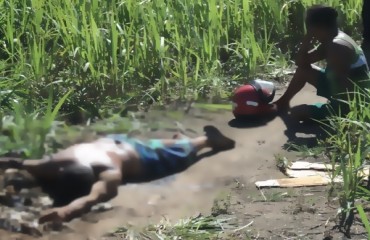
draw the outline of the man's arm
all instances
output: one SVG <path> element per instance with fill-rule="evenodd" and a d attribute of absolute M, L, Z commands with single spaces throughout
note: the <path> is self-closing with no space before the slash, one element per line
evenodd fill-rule
<path fill-rule="evenodd" d="M 102 202 L 105 202 L 117 196 L 118 188 L 121 183 L 121 174 L 119 170 L 107 170 L 102 172 L 100 176 L 100 180 L 93 185 L 89 195 L 79 198 L 75 200 L 68 205 L 63 207 L 51 210 L 51 212 L 43 216 L 39 219 L 39 223 L 43 223 L 48 221 L 52 221 L 58 219 L 64 221 L 69 221 L 87 212 L 95 205 Z"/>
<path fill-rule="evenodd" d="M 295 63 L 298 67 L 310 67 L 310 65 L 321 60 L 324 60 L 326 57 L 326 46 L 322 44 L 316 49 L 314 50 L 310 49 L 310 44 L 313 38 L 312 38 L 310 34 L 306 34 L 302 42 L 302 44 L 297 54 L 297 57 Z"/>

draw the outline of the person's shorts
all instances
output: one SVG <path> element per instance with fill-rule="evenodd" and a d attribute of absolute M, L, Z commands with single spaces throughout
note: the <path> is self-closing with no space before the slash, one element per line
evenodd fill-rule
<path fill-rule="evenodd" d="M 325 69 L 320 69 L 319 78 L 318 76 L 317 83 L 317 87 L 316 85 L 317 91 L 317 95 L 321 97 L 323 97 L 329 99 L 332 97 L 332 88 L 330 85 L 329 79 L 327 77 Z"/>
<path fill-rule="evenodd" d="M 337 114 L 341 111 L 337 110 L 339 109 L 339 104 L 338 102 L 333 100 L 332 98 L 333 94 L 333 88 L 330 83 L 330 81 L 327 76 L 326 70 L 324 69 L 320 69 L 319 78 L 318 76 L 316 89 L 317 89 L 316 95 L 328 99 L 328 103 L 317 103 L 309 105 L 310 107 L 310 114 L 312 119 L 319 120 L 323 120 L 330 116 L 334 114 Z"/>
<path fill-rule="evenodd" d="M 327 103 L 317 103 L 309 105 L 309 107 L 310 115 L 312 119 L 320 121 L 325 119 L 330 116 L 331 116 L 332 112 L 331 113 L 330 105 Z"/>
<path fill-rule="evenodd" d="M 195 162 L 196 154 L 195 148 L 192 144 L 189 139 L 182 139 L 174 140 L 174 144 L 170 145 L 164 145 L 161 139 L 153 139 L 145 142 L 134 139 L 127 139 L 126 135 L 117 134 L 108 136 L 119 142 L 125 142 L 132 145 L 138 154 L 142 163 L 144 173 L 139 179 L 129 179 L 130 182 L 137 182 L 150 181 L 162 178 L 182 171 L 189 167 L 193 163 Z"/>

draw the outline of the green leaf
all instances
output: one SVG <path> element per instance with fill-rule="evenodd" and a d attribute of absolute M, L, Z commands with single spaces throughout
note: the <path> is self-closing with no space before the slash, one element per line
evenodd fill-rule
<path fill-rule="evenodd" d="M 368 239 L 370 239 L 370 224 L 368 218 L 365 213 L 363 207 L 360 205 L 356 205 L 357 210 L 360 217 L 362 221 L 362 223 L 363 223 L 368 234 Z"/>

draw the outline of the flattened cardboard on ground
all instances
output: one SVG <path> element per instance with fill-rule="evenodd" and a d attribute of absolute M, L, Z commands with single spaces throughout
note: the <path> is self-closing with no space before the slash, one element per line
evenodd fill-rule
<path fill-rule="evenodd" d="M 312 163 L 304 161 L 295 161 L 297 162 L 292 162 L 291 166 L 288 167 L 289 169 L 294 170 L 332 170 L 332 164 L 328 163 Z M 363 169 L 363 171 L 369 171 L 370 167 L 369 165 L 365 165 Z M 339 165 L 335 165 L 336 168 L 341 166 L 339 166 Z"/>
<path fill-rule="evenodd" d="M 330 176 L 328 172 L 311 170 L 294 170 L 286 169 L 286 175 L 291 178 L 300 178 L 304 177 L 319 176 L 328 179 L 330 179 Z M 339 183 L 343 181 L 343 178 L 341 177 L 335 177 L 334 180 L 334 182 Z"/>
<path fill-rule="evenodd" d="M 298 162 L 293 162 L 291 166 L 287 168 L 285 174 L 290 178 L 274 179 L 263 181 L 259 181 L 255 183 L 258 188 L 269 187 L 279 187 L 283 188 L 290 187 L 318 186 L 328 185 L 331 181 L 330 175 L 328 171 L 332 169 L 332 165 L 323 163 L 313 163 L 301 161 L 296 161 Z M 370 166 L 366 166 L 357 173 L 359 177 L 369 177 L 370 173 Z M 333 178 L 334 183 L 339 183 L 343 182 L 343 178 L 340 176 Z"/>
<path fill-rule="evenodd" d="M 292 175 L 301 171 L 313 171 L 313 172 L 308 172 L 306 174 L 310 173 L 312 176 L 315 171 L 314 175 L 318 175 L 323 176 L 319 171 L 327 171 L 332 170 L 332 166 L 331 164 L 319 163 L 312 163 L 301 161 L 296 161 L 298 162 L 293 162 L 291 166 L 287 168 L 287 172 L 291 170 L 292 176 L 292 177 L 296 177 Z M 358 175 L 361 177 L 368 177 L 370 174 L 370 167 L 369 165 L 365 165 L 359 172 L 358 170 Z M 334 166 L 339 168 L 339 165 Z M 324 175 L 328 176 L 330 175 L 326 174 Z M 307 172 L 301 173 L 304 174 Z"/>
<path fill-rule="evenodd" d="M 328 172 L 321 171 L 309 170 L 296 170 L 286 169 L 286 171 L 285 172 L 288 177 L 293 178 L 305 177 L 312 176 L 319 176 L 329 178 L 329 176 Z"/>
<path fill-rule="evenodd" d="M 295 161 L 297 162 L 293 162 L 291 166 L 289 166 L 289 169 L 294 170 L 330 170 L 332 169 L 332 165 L 331 164 L 323 163 L 312 163 L 304 161 Z M 338 165 L 335 166 L 338 167 Z"/>
<path fill-rule="evenodd" d="M 299 187 L 318 186 L 322 186 L 326 185 L 330 183 L 330 180 L 321 176 L 307 176 L 309 177 L 289 178 L 275 179 L 263 181 L 258 181 L 255 183 L 257 187 L 257 188 L 272 187 L 288 188 L 295 187 Z"/>

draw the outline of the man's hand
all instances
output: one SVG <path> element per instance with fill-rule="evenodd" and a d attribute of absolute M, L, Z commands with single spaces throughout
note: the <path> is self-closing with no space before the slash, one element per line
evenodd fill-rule
<path fill-rule="evenodd" d="M 289 102 L 286 102 L 280 99 L 278 100 L 273 103 L 272 104 L 272 108 L 271 110 L 277 113 L 287 113 L 289 111 L 290 107 L 290 106 Z"/>
<path fill-rule="evenodd" d="M 39 224 L 42 224 L 47 222 L 60 223 L 66 221 L 66 217 L 65 210 L 64 208 L 53 208 L 48 210 L 47 210 L 43 213 L 41 215 L 39 219 Z"/>

